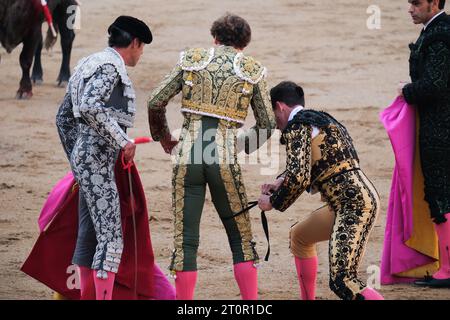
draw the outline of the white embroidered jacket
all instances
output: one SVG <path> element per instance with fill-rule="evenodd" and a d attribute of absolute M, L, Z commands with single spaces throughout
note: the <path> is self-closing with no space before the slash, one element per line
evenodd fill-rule
<path fill-rule="evenodd" d="M 107 48 L 102 51 L 80 60 L 69 82 L 66 95 L 57 116 L 57 127 L 66 152 L 69 156 L 76 140 L 77 122 L 83 122 L 92 127 L 109 143 L 113 146 L 123 148 L 130 140 L 123 128 L 129 128 L 133 126 L 136 112 L 135 101 L 135 92 L 128 76 L 124 61 L 117 51 L 112 48 Z"/>

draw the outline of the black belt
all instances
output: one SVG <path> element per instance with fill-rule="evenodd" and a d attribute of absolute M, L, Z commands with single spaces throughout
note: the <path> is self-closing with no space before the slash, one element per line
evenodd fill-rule
<path fill-rule="evenodd" d="M 267 261 L 269 260 L 270 252 L 270 243 L 269 234 L 268 223 L 267 218 L 264 211 L 261 211 L 261 220 L 264 232 L 267 240 L 268 246 L 265 258 L 264 260 Z M 253 201 L 248 203 L 248 207 L 230 217 L 225 218 L 221 219 L 225 221 L 230 220 L 235 218 L 250 210 L 258 205 L 258 201 Z"/>

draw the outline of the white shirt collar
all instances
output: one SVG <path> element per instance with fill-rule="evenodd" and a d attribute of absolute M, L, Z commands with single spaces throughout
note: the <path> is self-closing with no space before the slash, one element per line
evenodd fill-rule
<path fill-rule="evenodd" d="M 426 30 L 427 26 L 435 19 L 439 16 L 444 13 L 444 10 L 443 10 L 437 14 L 432 18 L 425 24 L 423 29 Z"/>
<path fill-rule="evenodd" d="M 120 58 L 121 61 L 124 67 L 126 67 L 125 62 L 123 58 L 118 51 L 111 47 L 107 47 L 106 50 L 111 52 Z"/>
<path fill-rule="evenodd" d="M 300 105 L 297 106 L 291 111 L 288 121 L 291 121 L 298 112 L 304 109 L 304 107 Z"/>

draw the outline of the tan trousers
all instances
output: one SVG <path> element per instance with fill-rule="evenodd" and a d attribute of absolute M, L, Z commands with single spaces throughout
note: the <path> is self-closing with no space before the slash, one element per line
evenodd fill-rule
<path fill-rule="evenodd" d="M 335 214 L 327 204 L 312 213 L 307 219 L 299 223 L 297 223 L 291 228 L 290 235 L 290 249 L 294 256 L 301 258 L 309 258 L 317 256 L 316 243 L 325 241 L 329 241 L 332 233 L 335 219 Z"/>

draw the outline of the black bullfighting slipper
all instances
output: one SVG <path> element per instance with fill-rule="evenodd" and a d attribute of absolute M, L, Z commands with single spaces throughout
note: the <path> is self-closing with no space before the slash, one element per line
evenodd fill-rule
<path fill-rule="evenodd" d="M 428 287 L 437 288 L 450 288 L 450 278 L 444 279 L 436 279 L 432 278 L 428 284 Z"/>
<path fill-rule="evenodd" d="M 420 286 L 424 286 L 432 288 L 450 288 L 450 278 L 446 279 L 436 279 L 431 276 L 425 276 L 423 279 L 417 280 L 414 283 L 415 285 Z"/>
<path fill-rule="evenodd" d="M 432 276 L 428 275 L 423 278 L 415 281 L 414 280 L 414 285 L 421 286 L 428 286 L 428 285 L 431 281 L 432 280 L 433 280 Z"/>

